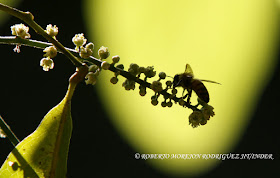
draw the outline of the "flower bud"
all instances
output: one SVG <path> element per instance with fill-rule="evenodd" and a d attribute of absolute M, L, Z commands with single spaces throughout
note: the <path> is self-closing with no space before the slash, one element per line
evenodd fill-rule
<path fill-rule="evenodd" d="M 160 72 L 159 75 L 160 79 L 165 79 L 166 77 L 166 73 L 164 72 Z"/>
<path fill-rule="evenodd" d="M 116 77 L 112 77 L 110 80 L 110 81 L 112 84 L 116 84 L 118 82 L 118 78 Z"/>
<path fill-rule="evenodd" d="M 98 55 L 99 55 L 101 59 L 106 59 L 110 54 L 108 48 L 109 47 L 105 47 L 104 46 L 100 47 L 100 49 L 98 51 Z"/>
<path fill-rule="evenodd" d="M 118 63 L 120 59 L 121 58 L 117 55 L 115 56 L 113 56 L 112 59 L 113 63 Z"/>
<path fill-rule="evenodd" d="M 158 100 L 151 100 L 151 104 L 155 106 L 158 104 Z"/>
<path fill-rule="evenodd" d="M 110 68 L 110 64 L 106 61 L 103 61 L 101 64 L 101 68 L 105 70 L 108 70 Z"/>

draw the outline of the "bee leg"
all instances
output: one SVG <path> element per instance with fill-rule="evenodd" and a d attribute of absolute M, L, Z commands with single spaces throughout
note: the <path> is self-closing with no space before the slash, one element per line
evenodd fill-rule
<path fill-rule="evenodd" d="M 182 93 L 182 94 L 183 99 L 185 99 L 187 95 L 187 93 L 184 97 L 185 88 Z"/>
<path fill-rule="evenodd" d="M 188 94 L 187 103 L 190 103 L 191 93 L 192 95 L 192 90 L 190 89 L 188 89 Z"/>
<path fill-rule="evenodd" d="M 184 88 L 182 95 L 182 97 L 184 100 L 187 96 L 188 98 L 189 92 L 188 90 L 188 92 L 185 96 L 184 94 L 185 90 Z"/>

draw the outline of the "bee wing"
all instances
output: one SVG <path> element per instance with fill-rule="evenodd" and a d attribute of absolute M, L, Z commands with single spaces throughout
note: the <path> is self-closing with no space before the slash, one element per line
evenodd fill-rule
<path fill-rule="evenodd" d="M 186 73 L 191 74 L 193 77 L 193 72 L 191 66 L 188 64 L 186 64 L 185 74 Z"/>
<path fill-rule="evenodd" d="M 212 83 L 219 84 L 221 85 L 222 84 L 214 81 L 208 80 L 201 80 L 200 78 L 200 82 L 201 81 Z"/>

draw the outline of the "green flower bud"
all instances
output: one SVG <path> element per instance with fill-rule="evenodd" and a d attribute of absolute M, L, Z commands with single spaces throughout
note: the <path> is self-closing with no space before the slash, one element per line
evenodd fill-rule
<path fill-rule="evenodd" d="M 103 61 L 101 65 L 101 68 L 105 70 L 108 70 L 110 68 L 110 64 L 106 61 Z"/>
<path fill-rule="evenodd" d="M 166 73 L 164 72 L 160 72 L 159 75 L 160 79 L 165 79 L 166 77 Z"/>
<path fill-rule="evenodd" d="M 151 104 L 155 106 L 158 104 L 158 100 L 151 100 Z"/>
<path fill-rule="evenodd" d="M 139 93 L 141 96 L 145 96 L 146 94 L 146 88 L 141 86 L 139 88 Z"/>
<path fill-rule="evenodd" d="M 118 63 L 120 59 L 121 58 L 117 55 L 115 56 L 113 56 L 112 59 L 113 63 Z"/>
<path fill-rule="evenodd" d="M 166 102 L 162 102 L 161 105 L 162 107 L 166 107 L 167 105 L 167 103 Z"/>
<path fill-rule="evenodd" d="M 99 68 L 98 66 L 94 64 L 94 65 L 89 66 L 89 67 L 88 71 L 91 72 L 95 73 Z"/>
<path fill-rule="evenodd" d="M 170 101 L 168 102 L 167 103 L 167 107 L 172 107 L 173 103 Z"/>
<path fill-rule="evenodd" d="M 112 77 L 110 80 L 110 81 L 112 84 L 116 84 L 118 82 L 118 78 L 116 77 Z"/>
<path fill-rule="evenodd" d="M 176 95 L 177 94 L 177 90 L 178 89 L 174 88 L 172 90 L 172 95 Z"/>
<path fill-rule="evenodd" d="M 105 47 L 104 46 L 100 47 L 100 49 L 98 51 L 98 55 L 99 55 L 101 59 L 106 59 L 110 54 L 108 48 L 109 47 Z"/>
<path fill-rule="evenodd" d="M 89 49 L 93 51 L 94 49 L 94 44 L 91 42 L 89 43 L 85 46 L 88 50 Z"/>

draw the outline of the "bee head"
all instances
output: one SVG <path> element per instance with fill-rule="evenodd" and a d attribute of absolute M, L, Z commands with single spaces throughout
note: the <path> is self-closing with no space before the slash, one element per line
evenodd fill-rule
<path fill-rule="evenodd" d="M 180 86 L 180 81 L 181 83 L 180 79 L 180 75 L 178 74 L 174 76 L 173 83 L 173 88 L 178 87 L 176 86 Z"/>

